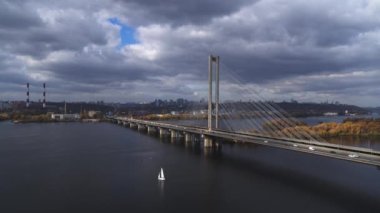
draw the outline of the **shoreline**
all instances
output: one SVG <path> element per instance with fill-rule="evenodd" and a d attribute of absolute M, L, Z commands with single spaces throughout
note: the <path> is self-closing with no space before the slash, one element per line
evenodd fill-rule
<path fill-rule="evenodd" d="M 303 124 L 290 127 L 281 130 L 284 131 L 288 131 L 294 128 L 299 128 L 314 132 L 318 135 L 324 138 L 336 137 L 343 136 L 366 137 L 380 137 L 380 118 L 352 118 L 348 117 L 340 123 L 336 122 L 323 122 L 315 125 L 311 125 Z M 109 122 L 109 120 L 105 118 L 101 119 L 91 119 L 69 120 L 58 120 L 35 118 L 36 119 L 4 119 L 0 120 L 0 122 L 11 122 L 15 124 L 34 123 L 68 123 L 72 122 L 91 123 Z M 185 120 L 187 119 L 179 118 L 175 119 L 173 115 L 168 119 L 162 118 L 157 121 L 166 121 Z M 208 119 L 198 118 L 196 120 L 206 120 Z"/>
<path fill-rule="evenodd" d="M 8 119 L 10 120 L 3 120 L 1 121 L 8 122 L 6 121 L 11 122 L 15 124 L 35 123 L 73 123 L 77 122 L 84 123 L 95 123 L 108 122 L 108 120 L 106 119 L 90 119 L 72 120 L 46 120 L 42 121 L 38 120 L 14 120 Z"/>

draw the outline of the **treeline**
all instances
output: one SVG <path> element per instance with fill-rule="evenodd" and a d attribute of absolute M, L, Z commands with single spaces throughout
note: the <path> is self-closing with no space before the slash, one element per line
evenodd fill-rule
<path fill-rule="evenodd" d="M 294 126 L 288 127 L 281 130 L 281 132 L 304 131 L 311 132 L 323 137 L 346 136 L 380 136 L 380 119 L 362 118 L 347 118 L 341 123 L 332 122 L 326 123 L 321 123 L 314 126 L 309 126 L 303 123 L 300 123 Z M 271 122 L 264 125 L 264 127 L 269 128 L 269 126 L 275 124 Z"/>
<path fill-rule="evenodd" d="M 13 121 L 16 122 L 26 123 L 29 122 L 52 122 L 55 121 L 51 119 L 51 115 L 49 114 L 30 115 L 21 114 L 15 114 L 12 118 Z"/>
<path fill-rule="evenodd" d="M 344 135 L 363 136 L 380 136 L 380 119 L 346 119 L 341 123 L 334 123 L 336 122 L 328 123 L 322 123 L 315 126 L 311 127 L 311 130 L 322 136 L 340 136 Z"/>

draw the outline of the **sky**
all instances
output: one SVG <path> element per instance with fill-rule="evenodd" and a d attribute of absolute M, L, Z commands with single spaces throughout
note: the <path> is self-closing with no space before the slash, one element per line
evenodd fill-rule
<path fill-rule="evenodd" d="M 47 82 L 47 101 L 78 101 L 143 102 L 159 99 L 171 99 L 182 98 L 197 100 L 207 97 L 207 84 L 208 54 L 221 56 L 221 95 L 223 100 L 249 99 L 249 95 L 242 95 L 242 91 L 256 91 L 268 100 L 280 101 L 292 99 L 303 102 L 315 102 L 334 101 L 362 106 L 380 106 L 380 0 L 238 0 L 230 1 L 208 0 L 177 1 L 173 0 L 72 0 L 58 1 L 0 0 L 0 100 L 25 100 L 26 82 L 31 84 L 31 100 L 35 101 L 42 98 L 42 83 Z"/>

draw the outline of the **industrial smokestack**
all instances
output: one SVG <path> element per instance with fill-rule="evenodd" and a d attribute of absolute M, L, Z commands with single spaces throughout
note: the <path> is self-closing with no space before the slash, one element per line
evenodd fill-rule
<path fill-rule="evenodd" d="M 47 84 L 43 83 L 43 108 L 46 108 L 46 85 Z"/>
<path fill-rule="evenodd" d="M 27 91 L 26 95 L 27 95 L 26 103 L 26 107 L 29 108 L 30 103 L 29 102 L 29 83 L 27 83 Z"/>

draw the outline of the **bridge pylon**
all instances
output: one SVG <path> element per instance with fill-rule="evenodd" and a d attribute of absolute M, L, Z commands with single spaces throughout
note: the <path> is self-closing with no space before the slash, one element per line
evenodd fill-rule
<path fill-rule="evenodd" d="M 219 63 L 220 57 L 218 56 L 209 55 L 209 74 L 208 79 L 209 83 L 208 98 L 208 130 L 212 131 L 213 127 L 213 115 L 212 117 L 213 111 L 213 97 L 212 99 L 213 93 L 213 87 L 212 83 L 214 79 L 213 78 L 213 65 L 215 65 L 215 128 L 219 128 Z"/>

